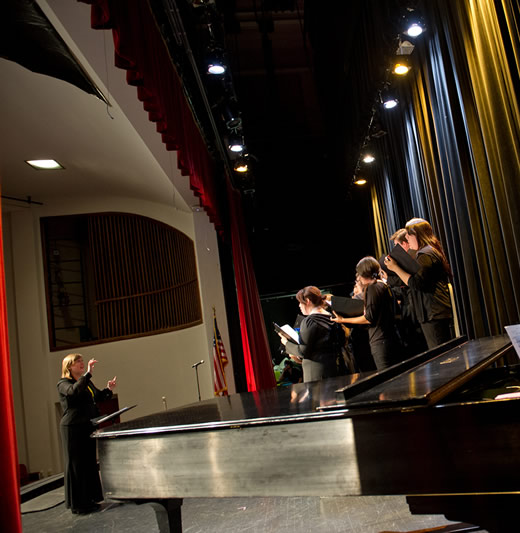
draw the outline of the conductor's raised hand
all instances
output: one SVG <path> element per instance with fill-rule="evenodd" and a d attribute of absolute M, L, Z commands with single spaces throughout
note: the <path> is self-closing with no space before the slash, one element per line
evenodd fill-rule
<path fill-rule="evenodd" d="M 112 391 L 116 386 L 117 385 L 116 380 L 117 379 L 115 375 L 114 378 L 108 381 L 107 384 L 107 388 Z"/>
<path fill-rule="evenodd" d="M 88 373 L 92 373 L 94 366 L 98 361 L 93 358 L 89 360 L 88 363 L 87 369 Z"/>

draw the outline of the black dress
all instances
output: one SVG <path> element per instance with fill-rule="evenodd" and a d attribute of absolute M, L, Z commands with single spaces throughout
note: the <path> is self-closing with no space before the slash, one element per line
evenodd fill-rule
<path fill-rule="evenodd" d="M 64 471 L 65 505 L 74 512 L 85 512 L 94 508 L 95 503 L 104 500 L 98 470 L 96 452 L 96 442 L 90 436 L 94 429 L 91 419 L 100 415 L 95 402 L 109 399 L 113 394 L 109 389 L 99 390 L 90 382 L 91 374 L 87 372 L 76 381 L 72 378 L 62 378 L 57 385 L 63 415 L 60 424 L 60 430 L 62 441 L 64 457 Z"/>
<path fill-rule="evenodd" d="M 364 316 L 370 323 L 368 328 L 369 336 L 369 341 L 371 353 L 378 370 L 381 370 L 393 364 L 398 360 L 400 345 L 397 334 L 392 294 L 390 289 L 384 282 L 378 281 L 367 286 L 365 293 L 365 309 Z"/>
<path fill-rule="evenodd" d="M 298 344 L 288 341 L 286 345 L 286 351 L 291 354 L 297 355 L 303 359 L 304 381 L 309 381 L 305 374 L 305 360 L 310 360 L 319 365 L 321 375 L 318 379 L 338 376 L 337 356 L 336 351 L 331 335 L 331 331 L 334 324 L 330 319 L 330 314 L 315 313 L 305 316 L 300 325 L 300 344 Z"/>
<path fill-rule="evenodd" d="M 423 331 L 429 349 L 448 341 L 452 338 L 451 326 L 453 317 L 448 285 L 449 280 L 441 259 L 432 247 L 428 245 L 417 252 L 416 258 L 420 268 L 418 272 L 410 276 L 408 283 L 415 313 Z"/>

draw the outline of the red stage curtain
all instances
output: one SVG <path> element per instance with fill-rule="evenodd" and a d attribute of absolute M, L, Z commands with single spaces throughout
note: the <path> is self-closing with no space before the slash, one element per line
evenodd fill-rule
<path fill-rule="evenodd" d="M 138 87 L 138 96 L 149 115 L 150 120 L 156 123 L 168 150 L 177 150 L 179 167 L 184 175 L 190 175 L 190 187 L 198 197 L 218 231 L 222 232 L 221 218 L 218 213 L 213 165 L 184 95 L 180 81 L 147 2 L 142 0 L 78 0 L 92 5 L 91 16 L 92 27 L 99 29 L 112 29 L 115 48 L 115 65 L 127 70 L 127 82 Z M 228 185 L 228 196 L 230 204 L 232 249 L 248 390 L 252 391 L 276 386 L 265 328 L 244 225 L 240 195 Z"/>
<path fill-rule="evenodd" d="M 2 504 L 2 531 L 17 533 L 22 531 L 20 509 L 20 493 L 19 472 L 14 411 L 12 391 L 7 316 L 5 282 L 1 212 L 0 208 L 0 412 L 2 413 L 0 427 L 0 469 L 2 473 L 2 481 L 0 485 L 0 500 Z"/>
<path fill-rule="evenodd" d="M 137 87 L 137 95 L 149 117 L 150 121 L 154 122 L 168 150 L 176 150 L 178 155 L 178 166 L 182 174 L 190 176 L 190 186 L 218 231 L 223 230 L 217 205 L 213 164 L 185 97 L 181 83 L 150 9 L 148 2 L 141 0 L 78 0 L 92 5 L 91 12 L 91 24 L 94 29 L 112 29 L 115 51 L 115 66 L 127 70 L 127 83 Z"/>
<path fill-rule="evenodd" d="M 228 200 L 230 212 L 231 224 L 232 251 L 239 310 L 244 358 L 248 391 L 255 391 L 276 386 L 268 342 L 253 266 L 248 247 L 244 247 L 242 243 L 247 243 L 247 237 L 245 227 L 240 194 L 228 184 Z"/>

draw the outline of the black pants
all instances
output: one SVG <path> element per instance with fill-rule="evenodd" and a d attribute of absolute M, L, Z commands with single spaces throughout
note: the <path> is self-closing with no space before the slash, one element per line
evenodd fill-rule
<path fill-rule="evenodd" d="M 388 340 L 384 340 L 376 343 L 370 343 L 370 348 L 371 354 L 375 363 L 377 370 L 382 370 L 390 366 L 395 363 L 395 359 L 396 345 Z"/>
<path fill-rule="evenodd" d="M 440 319 L 427 322 L 421 324 L 421 327 L 429 350 L 450 340 L 452 338 L 451 325 L 452 321 L 451 317 L 446 319 Z"/>
<path fill-rule="evenodd" d="M 64 482 L 66 507 L 75 510 L 84 510 L 92 506 L 94 502 L 102 501 L 103 497 L 96 457 L 96 440 L 89 437 L 94 428 L 89 424 L 78 424 L 76 425 L 64 425 L 60 426 L 64 457 Z"/>

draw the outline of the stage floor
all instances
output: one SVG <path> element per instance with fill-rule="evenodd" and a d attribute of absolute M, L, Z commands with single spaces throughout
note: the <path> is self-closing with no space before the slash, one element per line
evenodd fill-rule
<path fill-rule="evenodd" d="M 227 498 L 217 499 L 201 498 L 185 499 L 182 507 L 183 533 L 367 533 L 420 531 L 452 524 L 441 516 L 415 516 L 410 514 L 404 496 L 365 496 L 361 497 L 327 498 L 312 497 L 264 498 Z M 153 509 L 148 505 L 103 503 L 101 511 L 88 515 L 74 515 L 64 507 L 63 486 L 22 504 L 23 533 L 59 533 L 70 531 L 77 533 L 108 533 L 139 532 L 154 533 L 159 531 Z"/>

